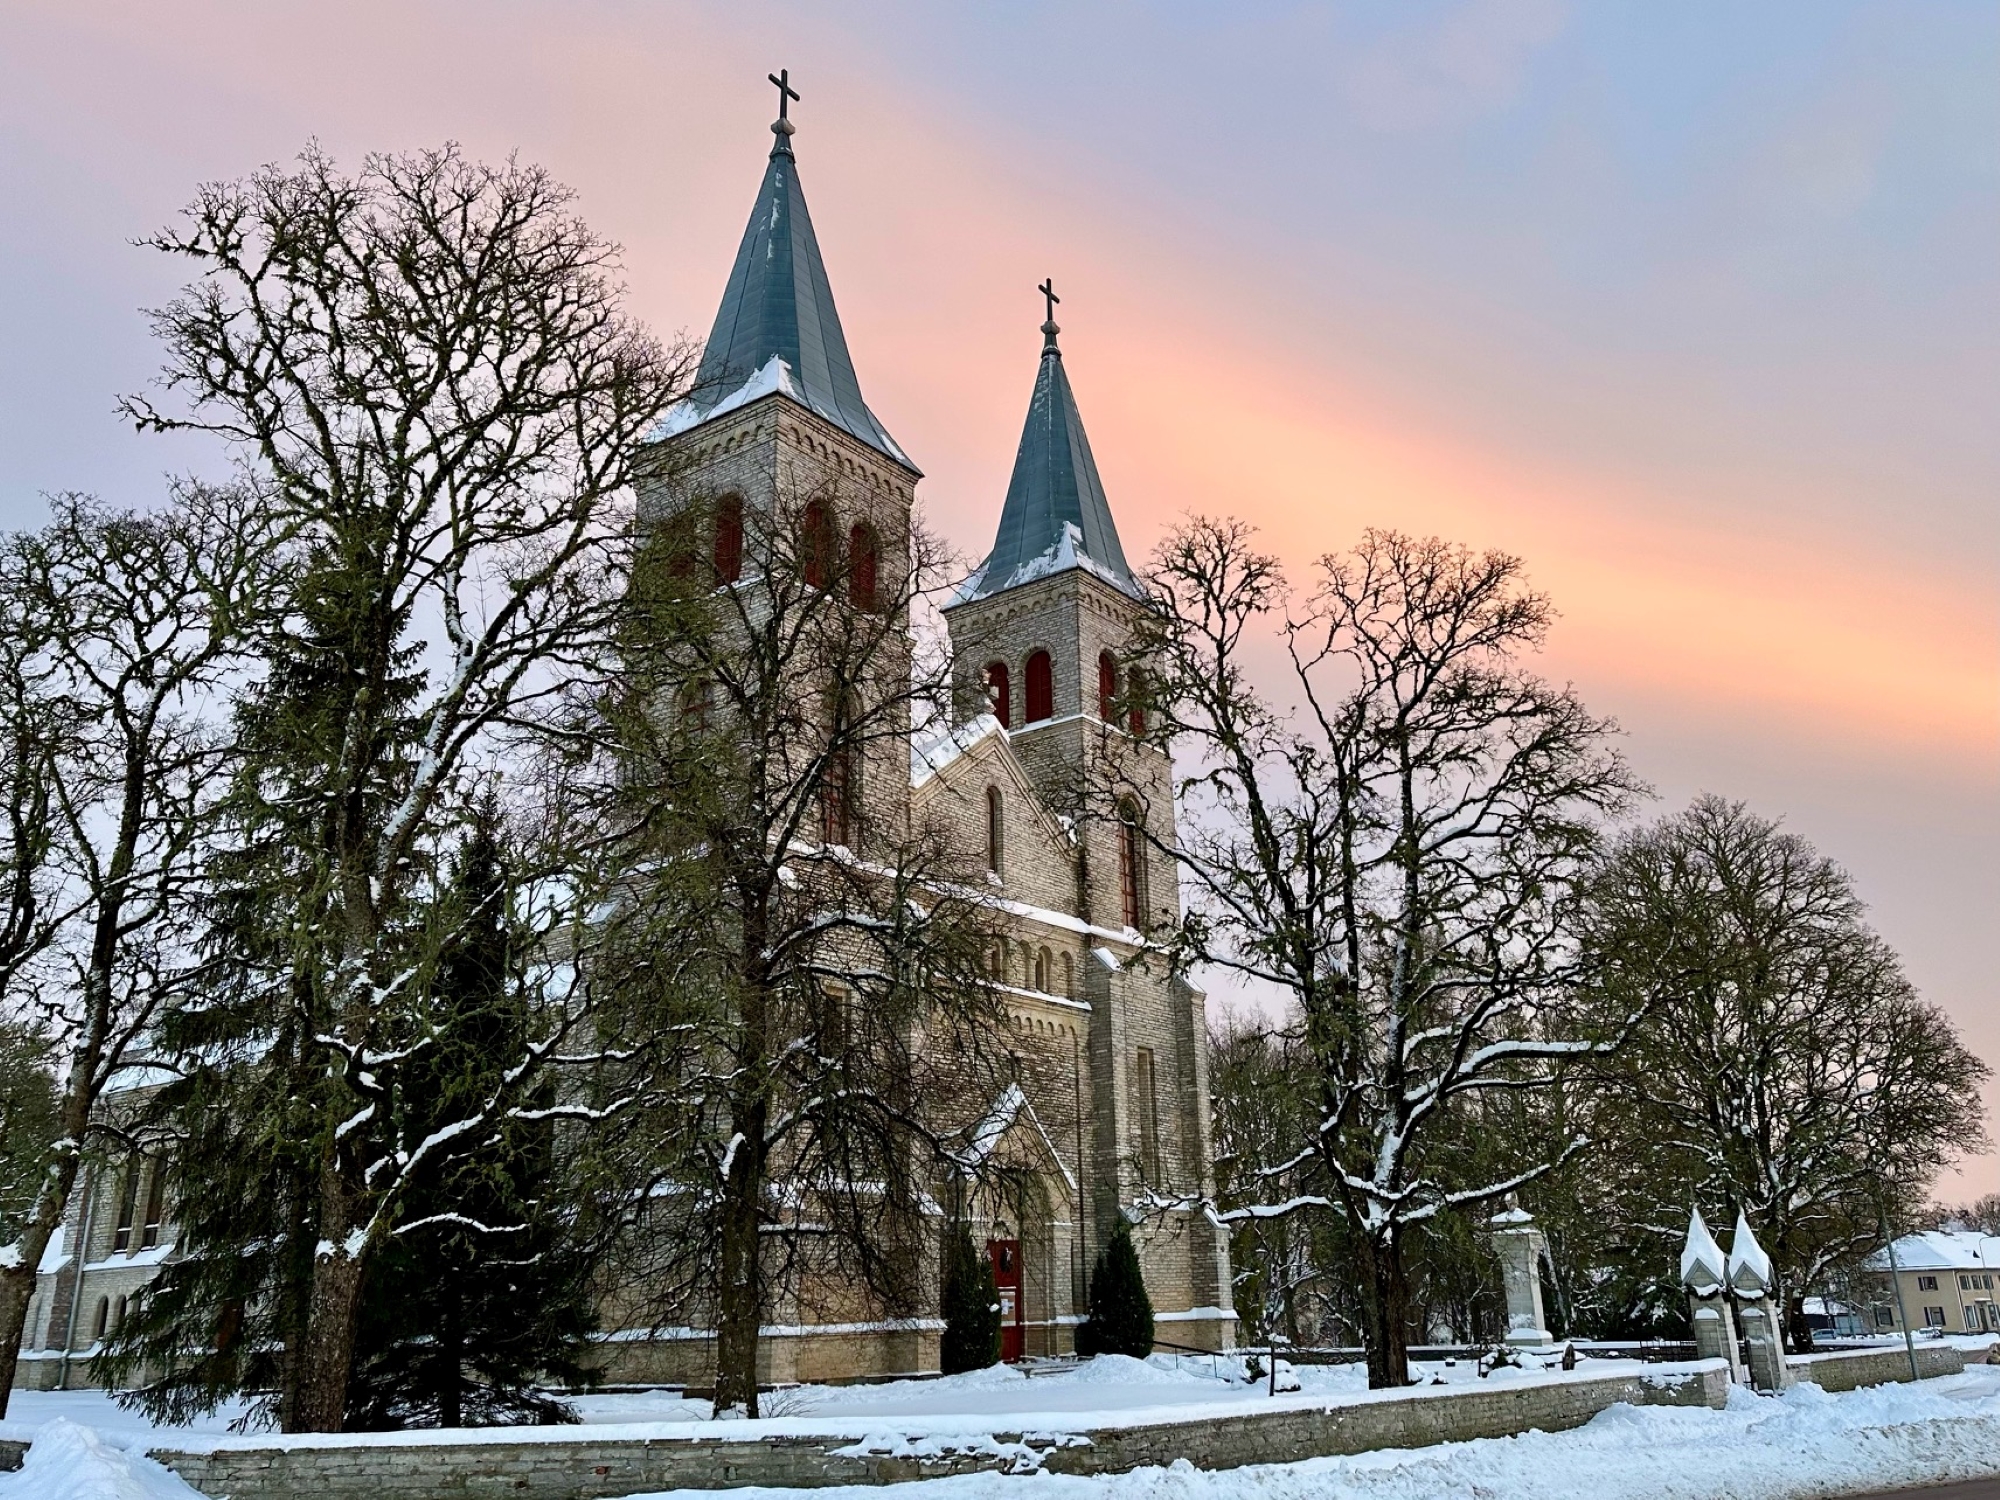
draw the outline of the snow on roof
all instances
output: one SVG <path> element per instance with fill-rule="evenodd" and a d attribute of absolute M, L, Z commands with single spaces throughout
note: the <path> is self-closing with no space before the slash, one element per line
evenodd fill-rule
<path fill-rule="evenodd" d="M 1744 1213 L 1740 1211 L 1733 1233 L 1728 1265 L 1730 1283 L 1739 1290 L 1761 1291 L 1773 1287 L 1775 1279 L 1771 1261 L 1757 1240 Z"/>
<path fill-rule="evenodd" d="M 1727 1264 L 1725 1256 L 1709 1230 L 1697 1208 L 1692 1214 L 1686 1242 L 1680 1260 L 1680 1276 L 1683 1283 L 1692 1286 L 1711 1287 L 1720 1285 L 1725 1280 Z"/>
<path fill-rule="evenodd" d="M 1895 1260 L 1899 1270 L 2000 1270 L 2000 1237 L 1969 1230 L 1934 1230 L 1900 1237 L 1895 1242 Z M 1886 1270 L 1890 1261 L 1884 1252 L 1879 1251 L 1868 1259 L 1871 1269 Z"/>
<path fill-rule="evenodd" d="M 1006 732 L 994 715 L 985 712 L 959 725 L 938 724 L 912 734 L 910 744 L 912 788 L 920 787 L 987 736 L 996 733 L 1005 736 Z"/>
<path fill-rule="evenodd" d="M 1024 1115 L 1072 1190 L 1078 1185 L 1076 1179 L 1048 1136 L 1031 1103 L 1018 1083 L 1010 1083 L 996 1099 L 986 1115 L 973 1130 L 965 1148 L 953 1155 L 959 1165 L 969 1171 L 976 1171 L 987 1163 L 1000 1142 Z"/>
<path fill-rule="evenodd" d="M 1073 522 L 1065 522 L 1059 536 L 1042 552 L 1024 561 L 996 581 L 989 581 L 990 559 L 957 587 L 950 602 L 955 605 L 996 593 L 1074 569 L 1089 572 L 1128 596 L 1143 598 L 1142 592 L 1129 574 L 1098 560 L 1086 550 L 1082 530 Z"/>
<path fill-rule="evenodd" d="M 774 355 L 739 387 L 711 405 L 694 398 L 684 399 L 674 404 L 643 440 L 650 443 L 669 437 L 769 395 L 784 394 L 804 403 L 800 388 L 792 376 L 790 365 L 782 357 Z"/>

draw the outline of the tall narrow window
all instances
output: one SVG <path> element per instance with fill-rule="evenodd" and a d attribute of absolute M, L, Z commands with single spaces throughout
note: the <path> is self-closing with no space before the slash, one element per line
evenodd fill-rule
<path fill-rule="evenodd" d="M 163 1158 L 156 1157 L 151 1160 L 150 1176 L 143 1217 L 142 1248 L 152 1248 L 158 1246 L 164 1222 L 166 1163 Z"/>
<path fill-rule="evenodd" d="M 101 1341 L 105 1335 L 110 1312 L 110 1303 L 108 1297 L 100 1297 L 97 1302 L 93 1322 L 93 1341 Z"/>
<path fill-rule="evenodd" d="M 1066 952 L 1061 955 L 1062 987 L 1062 994 L 1072 1000 L 1076 998 L 1073 957 Z"/>
<path fill-rule="evenodd" d="M 1146 731 L 1146 715 L 1144 705 L 1145 674 L 1139 666 L 1133 666 L 1127 674 L 1127 727 L 1133 736 L 1143 736 Z"/>
<path fill-rule="evenodd" d="M 123 1252 L 131 1249 L 138 1197 L 139 1179 L 143 1158 L 135 1155 L 128 1159 L 119 1187 L 118 1209 L 113 1242 L 113 1252 Z"/>
<path fill-rule="evenodd" d="M 1029 656 L 1026 664 L 1024 722 L 1033 723 L 1053 717 L 1053 688 L 1051 655 L 1045 650 L 1037 650 Z"/>
<path fill-rule="evenodd" d="M 831 754 L 821 782 L 820 803 L 822 842 L 828 845 L 854 846 L 854 805 L 856 794 L 855 756 L 852 747 L 842 746 Z"/>
<path fill-rule="evenodd" d="M 1048 948 L 1044 947 L 1038 950 L 1035 958 L 1033 988 L 1040 993 L 1050 993 L 1052 956 Z"/>
<path fill-rule="evenodd" d="M 988 664 L 985 669 L 985 679 L 991 711 L 1003 728 L 1011 727 L 1009 670 L 1005 662 L 996 660 Z"/>
<path fill-rule="evenodd" d="M 1003 794 L 997 786 L 989 786 L 986 793 L 987 813 L 987 862 L 989 870 L 996 875 L 1002 874 L 1004 853 L 1004 807 Z"/>
<path fill-rule="evenodd" d="M 1119 871 L 1123 919 L 1126 927 L 1140 929 L 1143 901 L 1143 849 L 1138 808 L 1128 800 L 1120 804 L 1118 829 L 1119 847 Z"/>
<path fill-rule="evenodd" d="M 743 525 L 743 502 L 740 496 L 732 494 L 721 498 L 715 509 L 712 544 L 712 563 L 718 583 L 733 583 L 740 579 L 742 566 L 744 534 Z"/>
<path fill-rule="evenodd" d="M 1139 1151 L 1142 1176 L 1148 1185 L 1160 1186 L 1160 1156 L 1157 1093 L 1153 1052 L 1150 1048 L 1137 1048 L 1134 1060 L 1133 1081 L 1136 1114 L 1139 1127 Z"/>
<path fill-rule="evenodd" d="M 850 600 L 854 607 L 864 612 L 874 613 L 878 608 L 879 541 L 874 527 L 860 522 L 851 529 L 849 540 L 849 578 Z"/>
<path fill-rule="evenodd" d="M 1116 659 L 1109 650 L 1100 654 L 1098 665 L 1098 691 L 1099 717 L 1106 723 L 1113 722 L 1118 691 L 1118 671 Z"/>
<path fill-rule="evenodd" d="M 835 558 L 834 521 L 830 508 L 823 501 L 813 500 L 805 509 L 802 527 L 803 575 L 805 583 L 812 588 L 825 590 L 832 575 Z"/>

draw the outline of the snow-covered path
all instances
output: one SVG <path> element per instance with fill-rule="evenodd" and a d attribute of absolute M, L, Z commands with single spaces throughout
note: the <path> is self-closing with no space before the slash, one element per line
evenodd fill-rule
<path fill-rule="evenodd" d="M 1979 1364 L 1960 1376 L 1836 1395 L 1803 1386 L 1777 1399 L 1736 1392 L 1727 1410 L 1614 1407 L 1581 1429 L 1209 1473 L 1183 1463 L 1109 1478 L 980 1475 L 902 1485 L 813 1491 L 818 1500 L 1448 1500 L 1807 1500 L 2000 1474 L 2000 1367 Z M 793 1396 L 803 1409 L 790 1422 L 882 1416 L 906 1429 L 1004 1427 L 1020 1413 L 1062 1408 L 1071 1426 L 1091 1426 L 1093 1412 L 1117 1419 L 1166 1401 L 1250 1403 L 1250 1396 L 1183 1371 L 1110 1365 L 1027 1381 L 1014 1372 L 987 1372 L 946 1381 L 838 1389 L 810 1388 Z M 193 1491 L 138 1455 L 173 1441 L 93 1392 L 41 1397 L 18 1392 L 8 1429 L 36 1428 L 27 1469 L 0 1479 L 0 1500 L 197 1500 Z M 589 1399 L 585 1415 L 595 1423 L 690 1422 L 690 1405 L 664 1396 L 612 1395 Z M 731 1491 L 727 1500 L 799 1500 L 788 1491 Z M 670 1500 L 718 1500 L 716 1491 L 677 1491 Z M 1354 1377 L 1325 1371 L 1328 1386 Z"/>

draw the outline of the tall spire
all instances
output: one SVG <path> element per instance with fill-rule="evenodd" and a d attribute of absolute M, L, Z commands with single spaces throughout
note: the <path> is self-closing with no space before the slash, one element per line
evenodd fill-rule
<path fill-rule="evenodd" d="M 779 90 L 779 116 L 770 127 L 775 137 L 757 199 L 738 250 L 690 397 L 674 407 L 653 437 L 666 437 L 767 394 L 783 393 L 856 438 L 909 468 L 914 466 L 863 401 L 800 182 L 791 139 L 796 130 L 787 107 L 800 96 L 790 87 L 788 70 L 769 79 Z"/>
<path fill-rule="evenodd" d="M 1141 592 L 1127 563 L 1063 363 L 1053 311 L 1059 301 L 1049 280 L 1037 288 L 1045 298 L 1044 345 L 1032 397 L 993 547 L 984 563 L 959 592 L 960 602 L 992 595 L 1010 587 L 1073 568 L 1082 568 L 1136 598 Z"/>

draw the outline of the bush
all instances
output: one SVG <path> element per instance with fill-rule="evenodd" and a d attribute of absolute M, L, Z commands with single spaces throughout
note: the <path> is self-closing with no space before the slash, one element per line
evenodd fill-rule
<path fill-rule="evenodd" d="M 1121 1354 L 1143 1359 L 1151 1352 L 1154 1341 L 1154 1315 L 1127 1220 L 1122 1213 L 1116 1216 L 1109 1241 L 1094 1261 L 1090 1280 L 1088 1319 L 1076 1329 L 1076 1350 L 1080 1355 Z"/>
<path fill-rule="evenodd" d="M 966 1227 L 961 1224 L 946 1233 L 941 1308 L 945 1324 L 940 1351 L 942 1371 L 947 1375 L 987 1367 L 999 1362 L 1001 1347 L 1001 1322 L 998 1293 L 990 1261 L 978 1252 Z"/>

